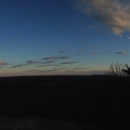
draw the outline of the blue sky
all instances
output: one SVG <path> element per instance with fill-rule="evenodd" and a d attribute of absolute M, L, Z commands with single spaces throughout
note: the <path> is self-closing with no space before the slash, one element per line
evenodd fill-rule
<path fill-rule="evenodd" d="M 102 73 L 102 71 L 107 70 L 111 62 L 115 62 L 126 63 L 130 64 L 130 20 L 130 6 L 129 1 L 125 0 L 124 1 L 116 0 L 1 0 L 0 3 L 0 76 L 41 75 L 52 75 L 67 74 L 72 75 L 83 74 L 91 74 Z"/>

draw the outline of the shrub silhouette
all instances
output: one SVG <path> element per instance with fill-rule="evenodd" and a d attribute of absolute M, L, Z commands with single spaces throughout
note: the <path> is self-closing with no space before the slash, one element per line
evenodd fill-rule
<path fill-rule="evenodd" d="M 112 62 L 109 67 L 107 74 L 109 75 L 118 76 L 124 76 L 125 73 L 127 76 L 130 76 L 130 66 L 129 68 L 128 64 L 125 64 L 123 68 L 123 65 L 120 63 L 119 62 L 114 64 L 113 62 Z"/>
<path fill-rule="evenodd" d="M 116 76 L 120 76 L 123 75 L 122 66 L 121 62 L 120 64 L 119 62 L 114 64 L 113 62 L 112 62 L 109 67 L 108 70 L 107 74 L 110 75 Z"/>
<path fill-rule="evenodd" d="M 130 66 L 129 68 L 128 64 L 125 64 L 126 69 L 122 69 L 122 72 L 127 73 L 125 74 L 130 75 Z"/>

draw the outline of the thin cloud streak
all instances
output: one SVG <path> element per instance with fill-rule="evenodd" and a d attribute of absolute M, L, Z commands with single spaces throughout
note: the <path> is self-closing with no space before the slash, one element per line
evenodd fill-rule
<path fill-rule="evenodd" d="M 125 55 L 127 53 L 125 52 L 114 52 L 117 54 L 121 55 Z"/>
<path fill-rule="evenodd" d="M 60 60 L 65 59 L 69 59 L 69 57 L 67 56 L 54 56 L 50 57 L 46 57 L 41 60 Z"/>
<path fill-rule="evenodd" d="M 44 67 L 55 66 L 59 66 L 59 64 L 45 64 L 37 66 L 38 67 Z"/>
<path fill-rule="evenodd" d="M 24 64 L 18 64 L 20 65 L 15 65 L 10 68 L 17 68 L 25 66 Z"/>
<path fill-rule="evenodd" d="M 30 60 L 25 63 L 29 64 L 41 64 L 42 62 Z"/>
<path fill-rule="evenodd" d="M 47 61 L 46 61 L 41 64 L 48 64 L 56 62 L 57 61 L 51 60 Z"/>
<path fill-rule="evenodd" d="M 43 71 L 46 72 L 50 72 L 57 71 L 55 72 L 63 70 L 66 68 L 64 67 L 60 68 L 56 68 L 45 70 Z"/>
<path fill-rule="evenodd" d="M 30 64 L 48 64 L 56 62 L 57 61 L 52 60 L 44 61 L 46 62 L 36 61 L 30 60 L 25 63 Z"/>
<path fill-rule="evenodd" d="M 44 71 L 44 70 L 32 69 L 25 72 L 34 72 L 43 73 Z"/>
<path fill-rule="evenodd" d="M 59 53 L 65 53 L 65 50 L 60 50 Z"/>
<path fill-rule="evenodd" d="M 11 68 L 16 68 L 30 65 L 37 65 L 41 64 L 41 66 L 45 66 L 43 65 L 47 66 L 51 65 L 49 64 L 56 62 L 52 60 L 43 62 L 39 61 L 29 60 L 28 61 L 27 60 L 25 64 L 20 64 L 12 66 Z M 40 67 L 40 66 L 39 65 L 39 67 Z"/>
<path fill-rule="evenodd" d="M 85 71 L 89 68 L 85 68 L 77 67 L 72 70 L 76 71 Z"/>
<path fill-rule="evenodd" d="M 92 14 L 93 16 L 104 24 L 110 27 L 111 27 L 112 31 L 117 35 L 121 35 L 123 32 L 130 31 L 130 2 L 126 2 L 126 3 L 122 1 L 122 2 L 119 0 L 78 0 L 78 6 L 77 4 L 78 9 L 79 9 L 83 12 L 87 14 Z"/>
<path fill-rule="evenodd" d="M 55 68 L 43 70 L 35 69 L 29 70 L 26 72 L 41 72 L 39 73 L 48 72 L 55 72 L 56 71 L 57 72 L 65 69 L 65 67 L 60 67 L 62 68 Z"/>
<path fill-rule="evenodd" d="M 72 64 L 78 63 L 80 61 L 71 61 L 69 62 L 64 62 L 60 63 L 61 65 Z"/>

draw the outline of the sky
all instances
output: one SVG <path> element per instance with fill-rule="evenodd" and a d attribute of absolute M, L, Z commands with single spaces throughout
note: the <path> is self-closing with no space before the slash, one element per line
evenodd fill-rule
<path fill-rule="evenodd" d="M 118 62 L 122 64 L 126 63 L 130 66 L 130 4 L 129 0 L 0 0 L 0 76 L 42 75 L 79 75 L 100 74 L 104 73 L 112 62 L 116 63 Z"/>

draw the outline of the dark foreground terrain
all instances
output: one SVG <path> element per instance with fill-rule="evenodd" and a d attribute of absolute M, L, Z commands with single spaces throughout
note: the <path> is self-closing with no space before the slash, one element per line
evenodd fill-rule
<path fill-rule="evenodd" d="M 101 129 L 105 130 L 109 129 L 117 129 L 121 128 L 127 130 L 125 129 L 130 129 L 130 77 L 124 77 L 102 76 L 34 76 L 32 77 L 12 77 L 0 78 L 0 128 L 2 124 L 2 120 L 9 120 L 5 117 L 14 119 L 25 118 L 33 117 L 33 119 L 37 118 L 41 118 L 47 119 L 63 121 L 71 122 L 72 124 L 85 126 L 85 125 L 94 127 L 97 129 Z M 84 128 L 85 129 L 91 130 L 88 128 Z"/>

